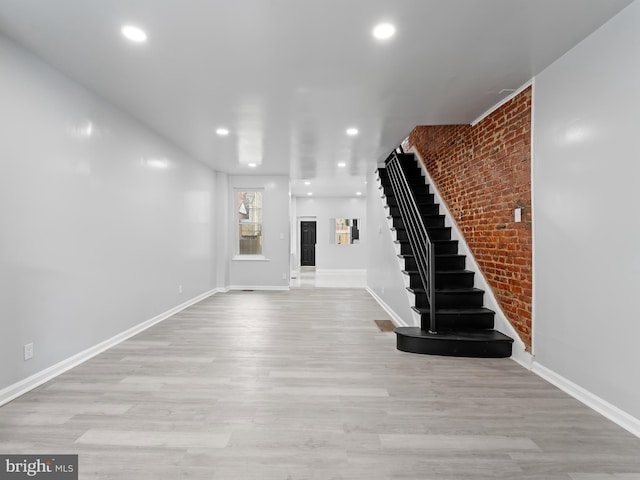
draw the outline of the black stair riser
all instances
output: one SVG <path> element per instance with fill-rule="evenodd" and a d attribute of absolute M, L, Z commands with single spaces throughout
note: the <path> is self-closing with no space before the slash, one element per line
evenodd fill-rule
<path fill-rule="evenodd" d="M 417 264 L 415 259 L 412 255 L 408 255 L 410 256 L 401 257 L 404 261 L 404 270 L 417 270 Z"/>
<path fill-rule="evenodd" d="M 408 179 L 417 178 L 424 178 L 424 175 L 422 169 L 418 167 L 415 161 L 413 165 L 402 165 L 402 168 L 406 175 Z"/>
<path fill-rule="evenodd" d="M 429 235 L 429 237 L 432 241 L 437 240 L 451 240 L 451 227 L 427 227 L 427 231 Z"/>
<path fill-rule="evenodd" d="M 420 192 L 414 196 L 416 203 L 419 208 L 423 206 L 427 207 L 428 206 L 434 205 L 434 198 L 435 198 L 434 194 L 428 193 L 424 193 Z M 385 191 L 385 197 L 390 198 L 395 198 L 393 191 L 388 191 L 390 192 Z M 424 211 L 423 214 L 427 214 Z"/>
<path fill-rule="evenodd" d="M 423 216 L 434 215 L 438 215 L 439 213 L 439 204 L 435 203 L 431 204 L 423 204 L 418 207 L 420 211 Z"/>
<path fill-rule="evenodd" d="M 451 273 L 449 272 L 445 273 L 436 271 L 436 289 L 472 288 L 474 281 L 474 272 L 459 272 Z M 417 272 L 404 273 L 409 276 L 409 286 L 412 288 L 422 288 L 423 286 L 420 276 Z"/>
<path fill-rule="evenodd" d="M 436 270 L 464 270 L 466 265 L 466 257 L 463 255 L 450 255 L 444 256 L 440 255 L 436 255 L 435 260 Z"/>
<path fill-rule="evenodd" d="M 421 279 L 420 279 L 419 275 L 415 274 L 411 274 L 410 276 L 409 274 L 409 284 L 410 288 L 423 288 L 423 284 Z"/>
<path fill-rule="evenodd" d="M 452 315 L 443 315 L 437 312 L 436 315 L 436 324 L 438 329 L 446 330 L 463 329 L 492 329 L 494 326 L 494 315 L 492 314 L 486 313 L 474 315 L 460 315 L 456 316 Z M 428 329 L 430 324 L 430 318 L 429 314 L 421 314 L 421 328 Z"/>
<path fill-rule="evenodd" d="M 399 207 L 395 206 L 390 206 L 388 205 L 384 208 L 387 208 L 389 215 L 393 216 L 394 217 L 400 217 L 400 212 Z"/>
<path fill-rule="evenodd" d="M 423 193 L 416 195 L 416 203 L 420 209 L 421 206 L 433 205 L 435 197 L 434 194 L 421 194 Z"/>
<path fill-rule="evenodd" d="M 458 244 L 458 240 L 450 240 L 448 241 L 437 241 L 433 243 L 436 256 L 443 254 L 453 254 L 457 253 Z M 413 253 L 410 246 L 408 242 L 402 241 L 400 242 L 401 248 L 400 254 L 412 255 Z"/>
<path fill-rule="evenodd" d="M 425 225 L 427 228 L 432 227 L 445 227 L 445 216 L 443 215 L 423 215 L 423 221 Z"/>
<path fill-rule="evenodd" d="M 428 193 L 430 186 L 426 183 L 425 178 L 420 168 L 412 168 L 410 169 L 405 169 L 406 178 L 411 188 L 414 193 Z M 379 174 L 379 180 L 383 187 L 391 186 L 391 180 L 387 173 L 385 176 Z"/>
<path fill-rule="evenodd" d="M 481 290 L 476 291 L 446 292 L 436 292 L 436 302 L 437 308 L 459 308 L 482 307 L 483 303 L 484 292 Z M 415 306 L 419 308 L 425 308 L 429 307 L 429 303 L 426 294 L 416 292 L 415 294 Z"/>
<path fill-rule="evenodd" d="M 463 288 L 470 288 L 474 286 L 474 272 L 469 271 L 449 272 L 436 271 L 436 289 Z"/>
<path fill-rule="evenodd" d="M 424 215 L 423 218 L 424 225 L 428 228 L 430 227 L 441 228 L 445 226 L 445 219 L 444 215 Z M 398 228 L 403 228 L 404 226 L 401 217 L 392 217 L 393 223 L 393 227 Z"/>
<path fill-rule="evenodd" d="M 408 241 L 408 235 L 407 231 L 403 228 L 401 229 L 395 229 L 394 231 L 396 235 L 396 239 L 402 241 Z"/>
<path fill-rule="evenodd" d="M 419 206 L 420 213 L 424 216 L 431 215 L 435 215 L 439 214 L 439 204 L 420 203 Z M 398 207 L 394 206 L 387 206 L 389 209 L 389 215 L 396 216 L 400 217 L 400 211 Z"/>
<path fill-rule="evenodd" d="M 389 186 L 384 186 L 379 189 L 381 196 L 391 196 L 393 195 L 393 191 L 391 187 Z"/>
<path fill-rule="evenodd" d="M 429 185 L 425 181 L 425 177 L 421 175 L 419 176 L 412 176 L 407 178 L 410 187 L 414 194 L 429 193 Z"/>
<path fill-rule="evenodd" d="M 451 234 L 451 227 L 428 227 L 427 229 L 429 236 L 432 241 L 437 240 L 450 240 Z M 397 236 L 396 238 L 403 241 L 408 240 L 408 233 L 405 228 L 400 228 L 394 227 Z"/>
<path fill-rule="evenodd" d="M 435 260 L 436 270 L 465 270 L 466 259 L 464 255 L 446 256 L 442 256 L 436 255 Z M 404 262 L 404 270 L 417 270 L 417 264 L 415 259 L 410 253 L 409 256 L 403 258 Z"/>
<path fill-rule="evenodd" d="M 415 198 L 416 204 L 420 206 L 425 206 L 433 204 L 434 196 L 433 194 L 418 194 Z M 385 193 L 383 197 L 388 205 L 393 206 L 397 206 L 398 204 L 397 198 L 391 193 L 389 194 Z"/>
<path fill-rule="evenodd" d="M 391 218 L 392 228 L 398 228 L 402 229 L 404 228 L 404 224 L 399 216 L 391 216 L 387 218 Z"/>
<path fill-rule="evenodd" d="M 412 353 L 448 356 L 485 358 L 506 358 L 511 356 L 512 350 L 512 343 L 503 341 L 467 342 L 460 342 L 459 340 L 420 338 L 404 335 L 396 331 L 397 337 L 397 349 L 401 351 Z"/>
<path fill-rule="evenodd" d="M 414 155 L 412 154 L 405 154 L 399 156 L 400 164 L 402 168 L 407 174 L 416 175 L 422 175 L 422 170 L 419 165 Z"/>
<path fill-rule="evenodd" d="M 449 240 L 447 241 L 439 241 L 433 242 L 434 250 L 436 256 L 440 254 L 456 254 L 458 250 L 458 240 Z"/>

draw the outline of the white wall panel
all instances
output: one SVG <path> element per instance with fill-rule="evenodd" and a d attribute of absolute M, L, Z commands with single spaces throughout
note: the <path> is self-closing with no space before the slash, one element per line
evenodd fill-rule
<path fill-rule="evenodd" d="M 234 175 L 228 177 L 228 197 L 229 201 L 228 232 L 228 253 L 230 260 L 230 287 L 235 288 L 272 288 L 279 289 L 288 288 L 289 284 L 290 267 L 289 263 L 290 257 L 290 215 L 289 178 L 285 176 L 240 176 Z M 238 259 L 238 238 L 237 191 L 242 190 L 263 190 L 263 254 L 265 258 L 260 260 Z"/>
<path fill-rule="evenodd" d="M 640 123 L 640 2 L 636 1 L 536 77 L 534 93 L 534 267 L 535 271 L 534 300 L 534 345 L 536 362 L 640 420 L 639 348 L 640 328 L 637 297 L 640 286 L 640 229 L 637 188 L 640 171 L 640 145 L 638 138 Z"/>
<path fill-rule="evenodd" d="M 317 223 L 316 265 L 317 269 L 366 269 L 367 234 L 366 227 L 366 198 L 352 197 L 298 197 L 296 202 L 298 218 L 314 216 Z M 339 245 L 331 242 L 330 222 L 337 218 L 357 218 L 360 222 L 360 239 L 358 243 L 346 245 Z M 300 251 L 300 246 L 296 244 L 296 251 Z M 297 257 L 299 262 L 300 257 L 298 253 Z"/>
<path fill-rule="evenodd" d="M 215 173 L 189 157 L 140 124 L 2 37 L 0 39 L 0 390 L 216 287 L 215 282 L 213 203 L 215 192 Z M 34 342 L 34 359 L 23 361 L 23 344 Z"/>
<path fill-rule="evenodd" d="M 390 230 L 389 223 L 387 219 L 387 210 L 383 208 L 384 204 L 381 199 L 377 174 L 371 174 L 368 180 L 367 207 L 367 223 L 368 247 L 366 260 L 367 270 L 367 285 L 369 289 L 393 314 L 396 322 L 406 326 L 416 326 L 418 322 L 412 313 L 409 295 L 406 289 L 406 276 L 401 273 L 403 262 L 399 262 L 397 249 L 393 241 L 395 236 Z"/>

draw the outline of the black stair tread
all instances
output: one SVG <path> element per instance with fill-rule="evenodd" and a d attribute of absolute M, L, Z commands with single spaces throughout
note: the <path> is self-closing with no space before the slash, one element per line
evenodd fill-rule
<path fill-rule="evenodd" d="M 462 287 L 460 288 L 445 288 L 441 289 L 437 288 L 435 290 L 436 293 L 480 293 L 478 292 L 484 293 L 484 290 L 473 287 Z M 407 290 L 415 294 L 426 294 L 424 288 L 416 287 L 407 287 Z"/>
<path fill-rule="evenodd" d="M 462 254 L 436 254 L 435 257 L 438 258 L 456 258 L 465 257 L 466 259 L 466 255 Z M 398 254 L 398 257 L 403 258 L 414 258 L 414 255 L 410 254 Z"/>
<path fill-rule="evenodd" d="M 451 275 L 458 274 L 470 274 L 475 272 L 465 269 L 456 269 L 446 270 L 436 269 L 436 273 L 439 274 Z M 402 270 L 402 273 L 408 275 L 418 275 L 420 271 L 416 270 Z"/>
<path fill-rule="evenodd" d="M 418 327 L 399 327 L 395 329 L 396 333 L 411 337 L 422 338 L 429 338 L 434 340 L 470 342 L 484 342 L 488 341 L 495 342 L 506 342 L 511 343 L 515 340 L 496 330 L 490 329 L 469 329 L 443 330 L 436 333 L 431 333 Z"/>
<path fill-rule="evenodd" d="M 453 227 L 443 226 L 426 226 L 427 231 L 434 230 L 448 230 L 452 228 Z M 392 230 L 397 230 L 406 231 L 406 227 L 391 227 Z M 434 241 L 438 241 L 436 240 L 431 240 Z"/>
<path fill-rule="evenodd" d="M 458 240 L 447 240 L 444 239 L 440 240 L 432 240 L 432 244 L 453 244 L 457 245 L 458 244 Z M 407 245 L 410 243 L 409 240 L 394 240 L 394 243 L 402 245 Z M 436 254 L 436 256 L 440 255 L 441 254 Z"/>
<path fill-rule="evenodd" d="M 483 314 L 495 314 L 495 311 L 484 307 L 459 307 L 455 308 L 436 308 L 436 312 L 439 314 L 462 314 L 466 315 Z M 420 314 L 427 314 L 431 311 L 429 307 L 417 307 L 413 306 L 415 307 L 411 307 L 414 311 Z"/>

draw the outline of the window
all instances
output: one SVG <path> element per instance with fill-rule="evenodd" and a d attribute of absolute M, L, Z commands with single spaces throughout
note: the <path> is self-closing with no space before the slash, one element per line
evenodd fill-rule
<path fill-rule="evenodd" d="M 237 196 L 239 242 L 238 245 L 238 251 L 239 255 L 262 255 L 262 224 L 263 218 L 262 203 L 263 195 L 262 191 L 238 191 Z"/>
<path fill-rule="evenodd" d="M 335 219 L 330 219 L 331 243 L 346 245 L 357 243 L 359 243 L 359 229 L 358 225 L 359 221 L 358 219 L 344 218 L 337 218 Z"/>
<path fill-rule="evenodd" d="M 335 242 L 337 244 L 350 244 L 350 238 L 349 219 L 339 218 L 341 219 L 336 219 L 336 223 Z"/>

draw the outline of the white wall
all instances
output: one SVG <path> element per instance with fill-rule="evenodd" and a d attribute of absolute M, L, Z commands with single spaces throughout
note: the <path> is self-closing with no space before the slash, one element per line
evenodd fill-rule
<path fill-rule="evenodd" d="M 545 369 L 634 417 L 640 419 L 640 320 L 637 300 L 640 288 L 640 230 L 637 187 L 640 176 L 640 144 L 638 140 L 640 125 L 640 2 L 636 1 L 534 79 L 534 270 L 534 350 L 536 362 Z"/>
<path fill-rule="evenodd" d="M 228 255 L 231 260 L 229 275 L 231 288 L 287 289 L 289 285 L 290 267 L 289 263 L 290 255 L 290 211 L 289 178 L 285 176 L 240 176 L 234 175 L 228 177 L 228 188 L 229 214 L 227 222 L 229 235 Z M 263 259 L 250 259 L 238 257 L 237 223 L 238 219 L 235 209 L 237 204 L 236 196 L 239 189 L 244 190 L 263 189 Z"/>
<path fill-rule="evenodd" d="M 215 287 L 212 209 L 215 190 L 215 173 L 190 158 L 138 123 L 0 36 L 0 288 L 0 391 L 20 381 Z M 23 361 L 23 344 L 34 342 L 34 359 Z M 183 294 L 178 294 L 178 285 L 183 285 Z"/>
<path fill-rule="evenodd" d="M 412 312 L 409 295 L 406 289 L 406 277 L 400 272 L 404 266 L 397 256 L 398 251 L 394 243 L 395 235 L 391 232 L 389 222 L 386 217 L 388 213 L 380 197 L 381 193 L 378 187 L 377 174 L 371 174 L 367 183 L 368 188 L 367 197 L 367 229 L 368 247 L 366 259 L 367 279 L 367 286 L 369 291 L 384 307 L 398 325 L 407 326 L 417 326 L 417 321 Z"/>
<path fill-rule="evenodd" d="M 358 197 L 297 197 L 296 206 L 297 217 L 315 217 L 317 234 L 316 255 L 316 269 L 366 269 L 367 236 L 366 227 L 366 199 Z M 339 245 L 330 242 L 331 237 L 330 228 L 330 221 L 337 218 L 357 218 L 360 222 L 360 243 L 347 245 Z M 301 245 L 295 244 L 296 257 L 299 265 L 300 258 L 299 251 Z M 298 221 L 295 229 L 300 229 Z"/>

